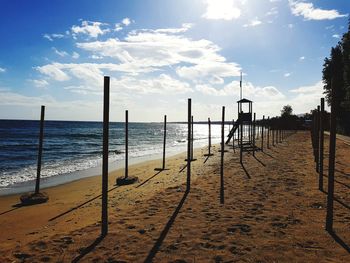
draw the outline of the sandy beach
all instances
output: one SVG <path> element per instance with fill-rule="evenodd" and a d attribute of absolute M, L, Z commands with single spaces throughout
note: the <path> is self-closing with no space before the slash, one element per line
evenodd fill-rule
<path fill-rule="evenodd" d="M 186 154 L 182 153 L 167 159 L 167 170 L 159 172 L 153 170 L 161 165 L 160 159 L 131 166 L 128 174 L 139 177 L 139 182 L 134 185 L 115 187 L 115 179 L 125 173 L 122 169 L 109 174 L 109 234 L 100 239 L 101 179 L 100 175 L 42 190 L 50 196 L 49 203 L 23 207 L 19 206 L 19 195 L 0 197 L 0 262 L 181 262 L 350 262 L 349 248 L 350 244 L 350 145 L 341 139 L 337 141 L 336 177 L 335 194 L 336 198 L 334 227 L 337 235 L 332 237 L 324 230 L 326 210 L 326 194 L 318 190 L 318 175 L 315 171 L 309 132 L 300 131 L 276 146 L 257 153 L 255 157 L 244 153 L 244 169 L 239 162 L 239 153 L 227 147 L 224 164 L 225 204 L 219 204 L 220 177 L 218 145 L 211 148 L 215 154 L 204 163 L 206 148 L 196 150 L 194 156 L 198 160 L 192 163 L 192 181 L 190 193 L 185 193 L 186 169 L 182 170 Z M 325 152 L 328 153 L 328 136 L 326 136 Z M 325 166 L 329 162 L 325 153 Z M 327 177 L 323 188 L 327 189 Z"/>

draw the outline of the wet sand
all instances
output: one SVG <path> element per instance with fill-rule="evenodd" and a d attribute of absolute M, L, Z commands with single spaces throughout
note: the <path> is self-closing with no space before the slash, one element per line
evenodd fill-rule
<path fill-rule="evenodd" d="M 324 231 L 326 194 L 318 190 L 318 177 L 313 159 L 309 132 L 299 132 L 287 138 L 284 142 L 262 152 L 257 152 L 255 157 L 244 153 L 244 170 L 239 161 L 239 154 L 228 147 L 225 156 L 225 203 L 220 205 L 220 177 L 218 145 L 212 151 L 216 154 L 204 163 L 206 149 L 196 150 L 195 157 L 199 159 L 192 163 L 192 181 L 190 193 L 186 193 L 186 169 L 179 173 L 184 164 L 185 153 L 167 159 L 167 170 L 157 173 L 154 169 L 162 164 L 158 159 L 130 167 L 129 174 L 138 176 L 140 180 L 138 184 L 120 187 L 114 187 L 116 177 L 123 175 L 123 169 L 110 174 L 109 211 L 109 233 L 104 239 L 99 238 L 100 230 L 100 191 L 101 177 L 92 177 L 44 190 L 50 195 L 49 203 L 25 207 L 13 207 L 19 200 L 19 195 L 0 197 L 0 262 L 102 262 L 142 262 L 146 261 L 165 262 L 350 262 L 349 246 L 350 240 L 350 146 L 341 140 L 337 140 L 337 154 L 335 191 L 336 195 L 334 226 L 338 239 Z M 325 153 L 325 166 L 329 162 Z M 328 153 L 327 135 L 325 148 Z M 327 177 L 323 189 L 327 189 Z"/>

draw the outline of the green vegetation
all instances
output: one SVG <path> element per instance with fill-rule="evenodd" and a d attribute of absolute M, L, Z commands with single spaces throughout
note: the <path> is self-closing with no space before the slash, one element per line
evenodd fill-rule
<path fill-rule="evenodd" d="M 332 86 L 335 90 L 337 95 L 334 99 L 335 104 L 337 108 L 337 132 L 348 135 L 350 135 L 350 21 L 348 31 L 348 32 L 343 35 L 342 39 L 336 46 L 332 48 L 330 58 L 325 58 L 323 72 L 324 91 L 328 105 L 330 105 L 332 100 Z"/>

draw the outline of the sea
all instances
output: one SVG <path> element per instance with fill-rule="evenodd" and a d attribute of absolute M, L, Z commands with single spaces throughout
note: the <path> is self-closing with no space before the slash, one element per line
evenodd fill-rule
<path fill-rule="evenodd" d="M 41 177 L 41 185 L 44 187 L 56 185 L 86 177 L 101 174 L 102 154 L 102 140 L 103 128 L 101 122 L 66 121 L 45 121 Z M 36 177 L 40 125 L 39 121 L 25 120 L 0 120 L 0 195 L 16 193 L 30 190 L 35 185 L 34 181 Z M 133 164 L 144 161 L 161 158 L 163 149 L 163 123 L 129 123 L 129 137 L 128 142 L 129 148 L 129 163 Z M 121 122 L 111 122 L 109 133 L 109 159 L 110 171 L 124 167 L 125 155 L 125 124 Z M 167 123 L 166 139 L 166 157 L 187 151 L 187 124 L 173 123 Z M 208 124 L 194 124 L 194 148 L 208 146 Z M 221 125 L 212 125 L 212 144 L 220 143 Z M 227 124 L 225 128 L 227 134 L 229 128 Z"/>

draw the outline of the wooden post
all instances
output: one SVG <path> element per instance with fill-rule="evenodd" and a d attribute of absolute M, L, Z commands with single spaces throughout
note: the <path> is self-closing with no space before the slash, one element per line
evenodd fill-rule
<path fill-rule="evenodd" d="M 164 171 L 165 167 L 165 158 L 166 142 L 166 131 L 167 119 L 167 115 L 164 115 L 164 131 L 163 146 L 163 157 L 162 168 Z"/>
<path fill-rule="evenodd" d="M 208 153 L 203 155 L 206 156 L 213 156 L 213 154 L 211 152 L 211 121 L 209 117 L 208 119 Z"/>
<path fill-rule="evenodd" d="M 40 130 L 39 139 L 38 155 L 37 166 L 37 173 L 35 189 L 35 194 L 38 194 L 40 191 L 40 183 L 41 171 L 42 153 L 43 144 L 44 128 L 45 111 L 45 107 L 43 104 L 41 107 Z"/>
<path fill-rule="evenodd" d="M 233 139 L 232 142 L 233 151 L 235 152 L 235 144 L 234 139 L 235 141 L 234 134 L 233 132 L 232 139 Z M 233 118 L 232 123 L 232 128 L 234 128 L 235 123 Z"/>
<path fill-rule="evenodd" d="M 108 156 L 109 152 L 108 148 L 109 132 L 109 104 L 110 82 L 110 78 L 106 76 L 104 78 L 104 98 L 103 121 L 103 151 L 102 174 L 102 210 L 101 223 L 102 221 L 101 228 L 101 235 L 104 236 L 107 234 L 108 230 Z"/>
<path fill-rule="evenodd" d="M 274 140 L 275 142 L 275 137 L 274 126 L 272 129 L 272 146 L 275 146 Z"/>
<path fill-rule="evenodd" d="M 334 176 L 335 164 L 336 142 L 336 121 L 338 104 L 336 88 L 333 80 L 332 82 L 331 101 L 330 132 L 329 150 L 328 181 L 327 207 L 326 222 L 326 229 L 329 233 L 333 231 L 333 217 L 334 195 Z"/>
<path fill-rule="evenodd" d="M 269 149 L 270 148 L 269 145 L 269 141 L 270 137 L 269 139 L 270 135 L 270 118 L 268 115 L 267 126 L 267 148 Z"/>
<path fill-rule="evenodd" d="M 321 111 L 319 117 L 319 126 L 320 130 L 319 139 L 319 190 L 323 191 L 323 173 L 324 153 L 324 98 L 321 98 Z"/>
<path fill-rule="evenodd" d="M 222 115 L 221 134 L 221 156 L 220 175 L 220 203 L 223 204 L 224 204 L 224 134 L 225 116 L 225 106 L 223 106 L 222 109 Z"/>
<path fill-rule="evenodd" d="M 194 147 L 193 148 L 194 142 L 194 127 L 193 114 L 191 117 L 191 161 L 194 161 L 193 155 Z"/>
<path fill-rule="evenodd" d="M 316 145 L 315 144 L 316 164 L 316 172 L 319 172 L 319 138 L 320 130 L 319 131 L 320 122 L 319 124 L 320 120 L 319 116 L 320 114 L 320 106 L 317 106 L 316 121 L 315 137 L 315 141 Z"/>
<path fill-rule="evenodd" d="M 240 127 L 240 139 L 239 137 L 240 145 L 240 162 L 242 165 L 243 159 L 243 122 L 241 121 L 240 125 L 239 129 Z"/>
<path fill-rule="evenodd" d="M 256 126 L 256 113 L 254 113 L 253 126 L 253 156 L 255 156 L 255 138 L 256 130 L 255 132 Z"/>
<path fill-rule="evenodd" d="M 262 123 L 261 128 L 261 151 L 263 151 L 264 145 L 264 130 L 265 116 L 263 115 Z"/>
<path fill-rule="evenodd" d="M 192 134 L 191 130 L 192 126 L 191 122 L 192 118 L 191 111 L 191 99 L 188 99 L 188 128 L 187 147 L 187 187 L 186 192 L 188 192 L 190 191 L 191 175 L 191 142 Z"/>
<path fill-rule="evenodd" d="M 128 110 L 126 110 L 125 113 L 125 177 L 123 178 L 128 178 Z"/>

